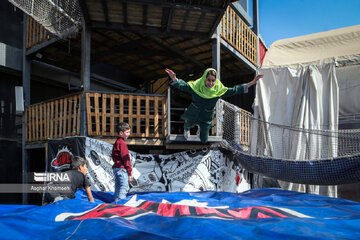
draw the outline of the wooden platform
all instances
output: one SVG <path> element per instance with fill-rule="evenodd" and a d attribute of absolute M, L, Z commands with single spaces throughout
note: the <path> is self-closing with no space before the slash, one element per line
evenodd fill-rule
<path fill-rule="evenodd" d="M 201 143 L 200 139 L 195 135 L 190 135 L 188 139 L 185 139 L 183 135 L 181 134 L 172 134 L 168 136 L 166 140 L 167 143 L 172 142 L 188 142 Z M 221 136 L 209 136 L 208 141 L 210 143 L 217 142 L 215 143 L 223 141 Z"/>

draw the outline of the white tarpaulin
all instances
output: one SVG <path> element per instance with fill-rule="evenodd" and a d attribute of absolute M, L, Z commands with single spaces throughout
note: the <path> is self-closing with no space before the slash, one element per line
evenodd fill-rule
<path fill-rule="evenodd" d="M 266 121 L 294 127 L 327 130 L 337 130 L 339 114 L 349 114 L 360 113 L 358 88 L 360 84 L 359 72 L 360 58 L 360 25 L 277 41 L 271 45 L 265 56 L 262 67 L 259 72 L 265 75 L 264 79 L 258 83 L 255 102 L 254 116 Z M 301 146 L 303 137 L 296 138 L 285 134 L 279 143 L 269 136 L 266 149 L 276 156 L 282 158 L 309 159 L 318 157 L 316 151 L 308 156 L 304 156 Z M 315 186 L 287 183 L 281 182 L 282 187 L 287 189 L 333 196 L 337 196 L 337 186 Z M 316 146 L 320 149 L 326 144 L 315 140 L 311 142 L 312 146 Z M 329 149 L 335 157 L 337 149 Z M 253 134 L 254 139 L 258 134 Z"/>
<path fill-rule="evenodd" d="M 261 120 L 294 127 L 327 130 L 337 130 L 339 114 L 354 114 L 359 113 L 359 95 L 357 89 L 359 85 L 360 45 L 360 25 L 277 41 L 271 45 L 264 59 L 260 73 L 265 74 L 264 78 L 257 87 L 257 93 L 254 112 Z M 284 134 L 282 142 L 275 142 L 271 136 L 267 136 L 268 141 L 265 149 L 278 157 L 301 159 L 309 159 L 309 155 L 305 157 L 299 145 L 303 144 L 302 139 L 296 139 Z M 282 183 L 283 188 L 312 193 L 318 193 L 331 196 L 336 196 L 336 186 L 312 186 L 287 183 Z M 314 141 L 311 143 L 319 148 L 324 147 L 324 143 Z M 336 149 L 330 149 L 333 153 L 336 157 Z M 316 150 L 312 155 L 316 158 Z"/>
<path fill-rule="evenodd" d="M 360 62 L 356 65 L 344 66 L 340 66 L 336 68 L 336 73 L 339 85 L 339 115 L 349 115 L 360 114 Z"/>
<path fill-rule="evenodd" d="M 322 130 L 336 130 L 338 119 L 338 86 L 335 73 L 335 63 L 316 66 L 302 66 L 295 68 L 287 67 L 260 69 L 259 73 L 264 75 L 264 79 L 257 84 L 257 89 L 254 110 L 254 117 L 273 123 L 300 128 Z M 295 136 L 292 132 L 284 131 L 281 136 L 265 130 L 260 131 L 268 133 L 267 140 L 264 146 L 258 146 L 250 151 L 258 156 L 259 151 L 269 151 L 265 154 L 277 158 L 304 160 L 308 160 L 321 158 L 320 151 L 322 147 L 326 147 L 329 144 L 322 142 L 318 139 L 314 139 L 304 134 Z M 280 182 L 281 187 L 286 189 L 332 196 L 336 197 L 336 187 L 332 187 L 296 184 L 284 182 Z M 255 125 L 252 130 L 252 141 L 257 141 L 258 133 Z M 306 144 L 309 144 L 314 149 L 319 151 L 306 151 Z M 333 151 L 333 156 L 336 156 L 336 149 L 329 149 Z"/>

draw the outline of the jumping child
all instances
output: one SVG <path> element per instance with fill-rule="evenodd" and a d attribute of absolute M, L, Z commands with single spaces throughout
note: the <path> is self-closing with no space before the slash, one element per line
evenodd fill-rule
<path fill-rule="evenodd" d="M 209 133 L 214 115 L 214 108 L 219 98 L 224 98 L 239 94 L 243 94 L 248 92 L 248 88 L 255 84 L 264 75 L 257 75 L 253 80 L 246 84 L 237 85 L 232 88 L 225 87 L 216 76 L 216 70 L 212 68 L 207 68 L 204 72 L 201 78 L 200 78 L 195 81 L 186 82 L 177 78 L 175 73 L 169 69 L 165 69 L 166 72 L 172 80 L 171 85 L 180 90 L 189 93 L 192 97 L 192 101 L 191 103 L 185 112 L 181 117 L 185 121 L 184 126 L 184 135 L 185 139 L 188 139 L 190 132 L 190 128 L 195 125 L 198 125 L 198 135 L 202 143 L 206 143 L 208 139 Z"/>

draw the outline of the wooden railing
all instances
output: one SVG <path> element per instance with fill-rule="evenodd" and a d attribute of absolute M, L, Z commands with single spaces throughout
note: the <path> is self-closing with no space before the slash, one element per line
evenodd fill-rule
<path fill-rule="evenodd" d="M 27 15 L 26 35 L 26 48 L 28 49 L 32 47 L 45 41 L 50 39 L 50 35 L 48 31 L 41 25 L 35 20 L 32 17 L 28 16 Z"/>
<path fill-rule="evenodd" d="M 257 37 L 252 31 L 236 13 L 231 7 L 228 7 L 220 23 L 220 31 L 221 37 L 251 62 L 257 67 Z"/>
<path fill-rule="evenodd" d="M 86 107 L 88 136 L 95 137 L 118 137 L 117 127 L 118 123 L 123 121 L 129 123 L 131 127 L 131 137 L 152 138 L 165 138 L 169 135 L 168 122 L 169 112 L 167 95 L 138 95 L 122 93 L 85 93 L 86 101 Z M 39 141 L 45 141 L 50 138 L 60 138 L 70 136 L 80 135 L 80 125 L 85 123 L 80 123 L 81 93 L 61 98 L 40 103 L 30 106 L 25 109 L 25 138 L 27 143 Z M 249 146 L 250 140 L 250 133 L 251 113 L 227 103 L 226 104 L 232 106 L 232 111 L 238 113 L 236 120 L 237 123 L 232 129 L 234 136 L 239 144 Z M 214 118 L 212 131 L 215 136 L 217 135 L 217 128 L 215 119 Z M 225 128 L 232 127 L 231 126 L 218 126 Z M 219 123 L 224 124 L 221 120 Z"/>
<path fill-rule="evenodd" d="M 97 93 L 87 93 L 86 98 L 88 132 L 88 136 L 109 136 L 114 137 L 118 136 L 117 128 L 118 122 L 127 122 L 131 127 L 131 137 L 153 137 L 164 138 L 167 134 L 167 110 L 167 98 L 164 96 L 115 94 Z"/>
<path fill-rule="evenodd" d="M 250 146 L 250 126 L 252 114 L 246 110 L 240 109 L 240 144 L 243 145 Z"/>
<path fill-rule="evenodd" d="M 250 132 L 252 120 L 253 115 L 249 112 L 237 106 L 225 101 L 221 99 L 220 102 L 219 111 L 223 113 L 221 124 L 222 122 L 221 128 L 222 136 L 224 140 L 232 142 L 244 146 L 250 146 Z"/>
<path fill-rule="evenodd" d="M 30 142 L 47 140 L 49 138 L 59 138 L 69 136 L 79 135 L 80 131 L 80 93 L 75 95 L 69 96 L 59 99 L 49 101 L 33 105 L 25 109 L 25 121 L 26 125 L 25 138 L 25 142 Z"/>

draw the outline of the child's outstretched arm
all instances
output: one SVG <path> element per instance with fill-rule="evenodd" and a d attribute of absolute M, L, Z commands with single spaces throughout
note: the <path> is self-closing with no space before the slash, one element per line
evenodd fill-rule
<path fill-rule="evenodd" d="M 257 83 L 257 81 L 263 77 L 263 75 L 256 75 L 253 80 L 245 84 L 237 85 L 233 87 L 228 89 L 228 91 L 221 97 L 228 97 L 239 94 L 243 94 L 248 92 L 248 88 Z"/>
<path fill-rule="evenodd" d="M 166 68 L 165 71 L 169 76 L 171 78 L 172 82 L 170 82 L 170 85 L 175 86 L 173 87 L 177 88 L 182 91 L 187 92 L 191 94 L 192 90 L 188 83 L 182 80 L 177 78 L 175 73 L 170 69 Z"/>
<path fill-rule="evenodd" d="M 89 201 L 94 203 L 94 199 L 91 191 L 90 186 L 86 186 L 88 187 L 85 187 L 85 190 Z"/>
<path fill-rule="evenodd" d="M 166 68 L 165 71 L 169 76 L 172 80 L 174 82 L 176 82 L 178 80 L 175 73 L 170 69 Z"/>
<path fill-rule="evenodd" d="M 251 81 L 248 83 L 247 84 L 248 88 L 257 83 L 257 81 L 263 77 L 265 75 L 256 75 L 258 76 L 254 76 L 256 77 Z"/>

